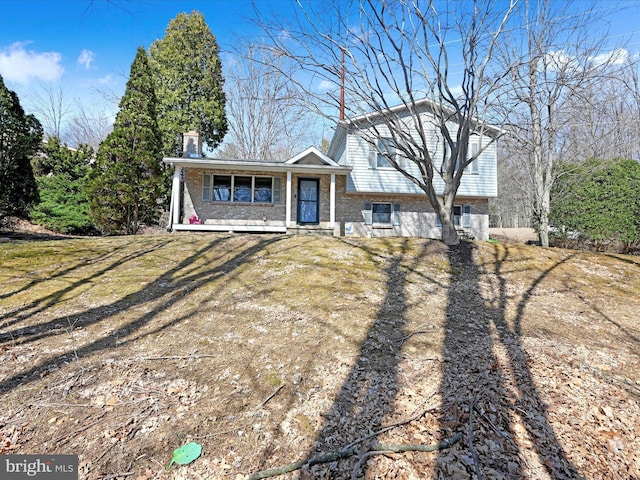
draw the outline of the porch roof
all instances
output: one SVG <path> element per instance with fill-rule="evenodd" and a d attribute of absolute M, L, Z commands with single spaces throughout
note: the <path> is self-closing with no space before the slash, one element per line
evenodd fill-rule
<path fill-rule="evenodd" d="M 282 161 L 272 160 L 234 159 L 174 157 L 163 158 L 164 163 L 176 167 L 199 168 L 213 170 L 231 170 L 242 171 L 257 170 L 269 172 L 293 172 L 307 174 L 331 174 L 346 175 L 350 173 L 353 168 L 339 165 L 313 147 L 290 159 Z"/>

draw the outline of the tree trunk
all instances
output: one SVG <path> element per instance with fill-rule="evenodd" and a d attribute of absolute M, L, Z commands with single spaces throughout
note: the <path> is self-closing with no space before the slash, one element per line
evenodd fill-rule
<path fill-rule="evenodd" d="M 442 222 L 442 236 L 441 238 L 444 243 L 449 246 L 459 245 L 460 241 L 455 226 L 452 221 L 448 218 L 443 218 L 441 224 Z"/>

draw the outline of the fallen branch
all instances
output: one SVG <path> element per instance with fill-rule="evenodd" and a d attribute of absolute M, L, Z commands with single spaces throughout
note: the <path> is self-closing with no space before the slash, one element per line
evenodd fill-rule
<path fill-rule="evenodd" d="M 390 430 L 409 423 L 419 420 L 431 410 L 436 407 L 429 407 L 422 410 L 416 414 L 406 419 L 396 423 L 388 425 L 366 436 L 360 438 L 347 445 L 344 449 L 348 449 L 371 438 L 377 437 L 377 436 Z M 436 394 L 432 394 L 424 401 L 423 405 L 432 397 Z"/>
<path fill-rule="evenodd" d="M 135 474 L 135 472 L 131 471 L 127 472 L 120 473 L 114 474 L 113 474 L 102 477 L 102 480 L 110 480 L 115 479 L 121 477 L 131 476 Z"/>
<path fill-rule="evenodd" d="M 468 434 L 468 445 L 470 452 L 471 452 L 476 474 L 478 480 L 483 480 L 483 474 L 481 468 L 480 468 L 476 450 L 475 449 L 473 443 L 473 425 L 475 405 L 477 398 L 477 390 L 472 400 L 469 411 Z M 477 384 L 480 382 L 476 382 L 476 386 Z"/>
<path fill-rule="evenodd" d="M 256 410 L 258 410 L 264 407 L 275 395 L 279 393 L 280 389 L 281 391 L 283 387 L 284 389 L 285 384 L 283 383 L 268 397 L 264 400 Z"/>
<path fill-rule="evenodd" d="M 351 447 L 324 455 L 292 463 L 284 466 L 261 471 L 251 475 L 245 480 L 257 480 L 282 475 L 302 468 L 306 466 L 310 467 L 318 464 L 329 463 L 355 455 L 357 453 L 355 448 Z M 416 444 L 412 445 L 392 444 L 373 444 L 366 453 L 367 457 L 374 454 L 393 453 L 398 453 L 410 451 L 431 452 L 447 448 L 459 441 L 462 437 L 462 433 L 457 433 L 451 437 L 437 444 L 430 445 Z"/>
<path fill-rule="evenodd" d="M 422 444 L 375 444 L 370 447 L 369 451 L 380 453 L 400 453 L 412 451 L 423 452 L 431 452 L 447 448 L 458 442 L 462 437 L 462 433 L 457 433 L 437 444 L 432 444 L 428 445 Z"/>
<path fill-rule="evenodd" d="M 141 357 L 135 360 L 137 361 L 142 360 L 181 360 L 188 359 L 211 358 L 216 358 L 220 356 L 215 354 L 194 354 L 181 356 L 176 355 L 170 356 L 156 356 Z"/>
<path fill-rule="evenodd" d="M 433 333 L 433 330 L 416 330 L 406 335 L 402 338 L 401 338 L 399 342 L 398 347 L 400 347 L 409 339 L 414 335 L 423 334 Z"/>
<path fill-rule="evenodd" d="M 368 451 L 361 455 L 358 463 L 352 473 L 352 480 L 355 480 L 362 466 L 368 458 L 375 455 L 395 453 L 402 453 L 411 451 L 424 452 L 431 452 L 444 449 L 454 444 L 462 438 L 462 433 L 458 433 L 438 444 L 424 445 L 426 444 L 375 444 L 370 447 Z"/>

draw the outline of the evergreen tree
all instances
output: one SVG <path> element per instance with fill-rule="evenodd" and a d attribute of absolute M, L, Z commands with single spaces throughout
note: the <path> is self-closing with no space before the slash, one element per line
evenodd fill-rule
<path fill-rule="evenodd" d="M 159 213 L 158 200 L 162 186 L 161 153 L 161 139 L 156 114 L 156 98 L 153 75 L 144 49 L 140 46 L 131 67 L 130 76 L 120 103 L 113 130 L 99 148 L 94 168 L 90 175 L 88 190 L 91 217 L 98 228 L 106 234 L 135 234 L 143 223 L 150 224 L 156 222 Z"/>
<path fill-rule="evenodd" d="M 42 139 L 42 128 L 40 122 L 32 115 L 25 115 L 24 111 L 15 92 L 8 90 L 1 76 L 0 78 L 0 217 L 11 214 L 21 216 L 28 216 L 28 207 L 38 201 L 38 192 L 31 164 L 29 159 L 38 152 Z"/>
<path fill-rule="evenodd" d="M 181 134 L 190 130 L 197 130 L 209 147 L 213 148 L 219 145 L 227 131 L 227 122 L 225 110 L 225 96 L 223 88 L 224 83 L 218 45 L 216 39 L 207 25 L 202 13 L 195 11 L 190 14 L 181 13 L 171 20 L 165 32 L 164 38 L 156 41 L 150 46 L 150 61 L 155 72 L 157 80 L 158 108 L 158 119 L 163 138 L 164 155 L 175 156 L 181 149 Z"/>
<path fill-rule="evenodd" d="M 35 158 L 32 163 L 40 195 L 40 202 L 31 209 L 30 214 L 32 221 L 57 232 L 71 234 L 83 234 L 92 233 L 95 229 L 89 215 L 89 204 L 86 192 L 88 175 L 94 153 L 93 148 L 83 144 L 77 149 L 71 150 L 56 137 L 50 137 L 44 147 L 43 155 Z"/>
<path fill-rule="evenodd" d="M 553 190 L 550 219 L 553 224 L 560 228 L 560 235 L 567 235 L 567 231 L 577 232 L 598 249 L 604 248 L 611 241 L 620 241 L 628 250 L 640 240 L 640 163 L 634 160 L 619 159 L 609 160 L 592 159 L 580 164 L 566 167 Z M 578 234 L 573 232 L 570 236 Z"/>

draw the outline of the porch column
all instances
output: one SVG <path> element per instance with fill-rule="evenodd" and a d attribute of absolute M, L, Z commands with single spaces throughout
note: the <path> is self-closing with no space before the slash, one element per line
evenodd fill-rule
<path fill-rule="evenodd" d="M 292 176 L 291 171 L 287 171 L 286 186 L 286 207 L 285 211 L 286 219 L 286 226 L 292 226 L 293 224 L 291 220 L 292 202 Z"/>
<path fill-rule="evenodd" d="M 171 201 L 171 224 L 178 224 L 180 219 L 180 179 L 182 167 L 175 166 L 172 182 Z"/>
<path fill-rule="evenodd" d="M 336 177 L 333 172 L 330 177 L 330 226 L 333 227 L 335 226 L 335 218 L 336 196 L 335 183 Z"/>

